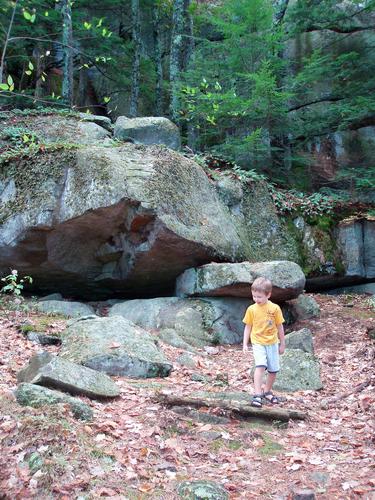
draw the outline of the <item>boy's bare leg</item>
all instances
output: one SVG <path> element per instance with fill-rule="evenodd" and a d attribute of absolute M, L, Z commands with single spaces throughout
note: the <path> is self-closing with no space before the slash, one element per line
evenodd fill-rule
<path fill-rule="evenodd" d="M 264 371 L 265 373 L 265 368 L 263 367 L 257 367 L 255 368 L 254 377 L 254 394 L 261 394 L 262 392 L 261 386 L 262 386 Z"/>
<path fill-rule="evenodd" d="M 268 373 L 266 383 L 264 388 L 264 392 L 267 392 L 271 391 L 277 374 L 275 373 Z"/>

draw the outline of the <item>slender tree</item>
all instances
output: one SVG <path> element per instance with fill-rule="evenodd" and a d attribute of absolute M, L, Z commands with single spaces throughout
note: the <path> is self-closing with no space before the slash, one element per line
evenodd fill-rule
<path fill-rule="evenodd" d="M 15 0 L 14 3 L 10 21 L 8 27 L 5 38 L 0 63 L 0 83 L 2 83 L 4 70 L 5 58 L 9 41 L 14 21 L 16 11 L 18 4 L 18 0 Z"/>
<path fill-rule="evenodd" d="M 132 22 L 133 55 L 131 85 L 130 108 L 129 113 L 132 118 L 138 115 L 138 106 L 140 82 L 140 70 L 141 48 L 142 43 L 140 29 L 140 17 L 139 0 L 131 0 Z"/>
<path fill-rule="evenodd" d="M 71 0 L 62 0 L 62 8 L 63 28 L 62 39 L 64 56 L 63 57 L 63 71 L 62 92 L 62 96 L 69 106 L 73 106 L 74 91 L 73 68 L 73 36 L 72 13 L 72 4 Z"/>
<path fill-rule="evenodd" d="M 154 49 L 154 57 L 156 72 L 155 102 L 155 110 L 157 115 L 161 117 L 163 110 L 163 74 L 162 53 L 162 49 L 160 27 L 161 22 L 160 7 L 158 2 L 154 2 L 152 11 L 153 15 L 153 27 Z"/>
<path fill-rule="evenodd" d="M 179 121 L 179 114 L 180 108 L 178 87 L 181 76 L 181 63 L 183 43 L 184 23 L 184 0 L 174 0 L 173 4 L 172 25 L 171 45 L 170 54 L 170 62 L 169 66 L 170 72 L 170 114 L 173 120 L 177 122 Z"/>

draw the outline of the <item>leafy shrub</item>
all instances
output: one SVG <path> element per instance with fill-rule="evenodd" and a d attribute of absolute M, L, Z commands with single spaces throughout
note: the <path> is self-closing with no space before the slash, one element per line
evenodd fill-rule
<path fill-rule="evenodd" d="M 32 283 L 33 279 L 29 276 L 25 276 L 20 279 L 18 275 L 18 270 L 12 270 L 10 274 L 1 279 L 1 281 L 5 282 L 5 285 L 1 288 L 0 293 L 8 293 L 20 296 L 24 287 L 24 282 Z"/>

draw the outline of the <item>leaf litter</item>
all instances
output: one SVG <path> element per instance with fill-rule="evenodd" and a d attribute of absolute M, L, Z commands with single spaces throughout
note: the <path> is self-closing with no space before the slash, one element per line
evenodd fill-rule
<path fill-rule="evenodd" d="M 300 321 L 292 330 L 309 327 L 314 335 L 315 352 L 321 363 L 322 391 L 301 391 L 286 395 L 284 406 L 306 411 L 309 415 L 307 422 L 291 421 L 287 428 L 256 421 L 239 420 L 219 409 L 198 409 L 200 417 L 227 417 L 226 424 L 196 420 L 186 411 L 179 414 L 154 402 L 155 393 L 159 388 L 172 394 L 187 395 L 196 391 L 240 391 L 251 394 L 252 386 L 249 378 L 250 358 L 243 354 L 240 346 L 222 346 L 200 350 L 194 355 L 195 369 L 188 368 L 175 362 L 183 351 L 161 343 L 162 348 L 174 365 L 173 373 L 165 379 L 134 380 L 121 377 L 114 377 L 121 390 L 120 398 L 106 403 L 80 398 L 94 409 L 94 419 L 91 423 L 75 421 L 67 406 L 61 405 L 39 408 L 21 407 L 15 401 L 13 393 L 17 385 L 16 374 L 41 347 L 30 342 L 20 331 L 20 325 L 27 323 L 36 324 L 43 318 L 46 333 L 60 334 L 66 321 L 47 317 L 26 308 L 12 309 L 3 304 L 0 309 L 0 440 L 2 452 L 0 458 L 0 491 L 4 499 L 21 499 L 28 498 L 91 499 L 103 497 L 120 499 L 175 499 L 177 484 L 185 480 L 213 480 L 225 487 L 231 500 L 246 498 L 264 498 L 289 499 L 294 489 L 306 488 L 314 491 L 317 499 L 375 498 L 375 440 L 374 436 L 375 380 L 374 369 L 375 347 L 367 332 L 375 327 L 374 314 L 361 296 L 351 296 L 352 307 L 348 308 L 346 296 L 313 295 L 320 305 L 322 313 L 318 319 Z M 204 375 L 206 382 L 191 381 L 192 372 Z M 59 354 L 58 346 L 42 346 L 49 352 Z"/>

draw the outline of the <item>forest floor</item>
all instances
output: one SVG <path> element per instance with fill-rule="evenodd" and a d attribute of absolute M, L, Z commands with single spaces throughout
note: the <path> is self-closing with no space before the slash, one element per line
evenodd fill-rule
<path fill-rule="evenodd" d="M 251 355 L 242 353 L 241 346 L 225 346 L 201 351 L 193 357 L 196 367 L 191 369 L 176 364 L 169 378 L 137 381 L 120 377 L 114 377 L 121 390 L 120 398 L 104 403 L 81 398 L 94 409 L 94 420 L 90 423 L 75 420 L 67 407 L 58 405 L 36 409 L 18 406 L 13 396 L 17 373 L 41 347 L 27 340 L 18 327 L 26 320 L 39 325 L 43 323 L 47 332 L 59 332 L 64 329 L 65 320 L 27 310 L 24 302 L 15 308 L 5 301 L 0 306 L 0 499 L 93 499 L 103 497 L 115 499 L 177 499 L 176 486 L 183 480 L 212 480 L 225 487 L 231 500 L 249 498 L 291 499 L 296 489 L 306 488 L 314 491 L 317 499 L 375 498 L 375 435 L 374 431 L 375 389 L 375 345 L 368 332 L 375 327 L 374 310 L 365 296 L 342 296 L 314 295 L 321 308 L 321 318 L 295 323 L 293 331 L 307 326 L 313 332 L 315 351 L 321 362 L 321 373 L 324 389 L 287 394 L 282 407 L 293 408 L 308 412 L 308 419 L 304 421 L 290 421 L 288 426 L 271 425 L 265 421 L 244 420 L 231 416 L 228 424 L 198 422 L 188 414 L 179 414 L 155 402 L 153 398 L 157 389 L 169 390 L 174 394 L 187 395 L 197 390 L 251 392 L 249 373 Z M 215 382 L 210 384 L 191 381 L 192 372 L 210 376 Z M 178 349 L 162 345 L 169 358 L 174 360 L 182 353 Z M 200 409 L 201 413 L 225 417 L 224 410 Z M 59 347 L 46 347 L 50 352 L 58 353 Z"/>

